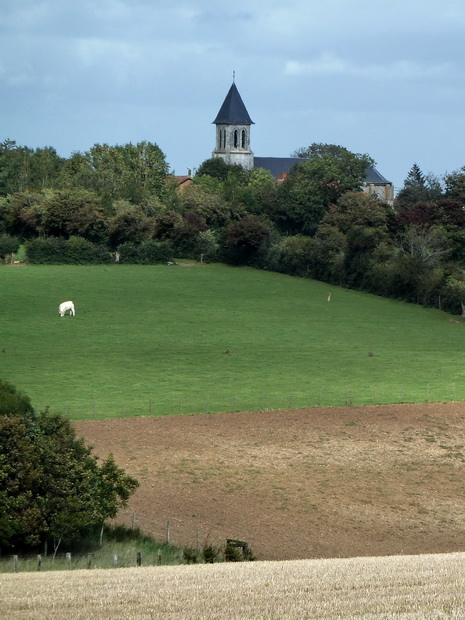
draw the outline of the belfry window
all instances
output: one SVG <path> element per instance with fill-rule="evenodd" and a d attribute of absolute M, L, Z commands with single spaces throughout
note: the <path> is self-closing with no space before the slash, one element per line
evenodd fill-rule
<path fill-rule="evenodd" d="M 238 131 L 239 130 L 235 130 L 234 133 L 234 148 L 237 148 L 239 144 Z"/>
<path fill-rule="evenodd" d="M 242 130 L 241 135 L 241 147 L 244 148 L 245 148 L 246 144 L 246 134 L 245 130 Z"/>

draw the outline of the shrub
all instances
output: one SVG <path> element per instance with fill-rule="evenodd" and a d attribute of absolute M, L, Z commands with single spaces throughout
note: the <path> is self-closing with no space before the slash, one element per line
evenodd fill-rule
<path fill-rule="evenodd" d="M 19 417 L 27 417 L 33 414 L 33 408 L 31 404 L 30 399 L 27 395 L 23 394 L 7 381 L 0 379 L 0 416 Z"/>
<path fill-rule="evenodd" d="M 260 219 L 257 215 L 249 215 L 239 220 L 231 223 L 223 230 L 224 252 L 224 258 L 227 262 L 238 265 L 246 264 L 253 265 L 260 261 L 261 254 L 266 251 L 271 240 L 274 228 L 270 221 Z"/>
<path fill-rule="evenodd" d="M 183 549 L 183 557 L 187 564 L 195 564 L 198 562 L 199 556 L 199 552 L 195 549 L 187 547 Z"/>
<path fill-rule="evenodd" d="M 111 262 L 111 255 L 105 247 L 94 244 L 81 237 L 72 237 L 67 241 L 61 238 L 50 237 L 48 238 L 40 238 L 30 241 L 26 245 L 26 257 L 29 262 L 35 264 L 105 264 Z"/>
<path fill-rule="evenodd" d="M 220 550 L 212 545 L 208 544 L 205 544 L 202 551 L 203 558 L 205 563 L 213 563 L 219 558 L 220 554 Z"/>
<path fill-rule="evenodd" d="M 197 253 L 203 256 L 203 260 L 210 262 L 214 261 L 218 258 L 219 248 L 218 234 L 214 231 L 210 229 L 199 232 L 197 243 Z"/>
<path fill-rule="evenodd" d="M 7 234 L 2 234 L 0 237 L 0 257 L 4 259 L 10 254 L 16 253 L 18 251 L 20 243 L 18 239 Z"/>
<path fill-rule="evenodd" d="M 242 551 L 228 542 L 227 546 L 226 544 L 224 555 L 225 555 L 225 560 L 228 562 L 238 562 L 242 561 L 243 557 Z"/>
<path fill-rule="evenodd" d="M 197 232 L 192 232 L 181 237 L 177 237 L 173 241 L 175 255 L 197 260 L 202 260 L 206 262 L 214 262 L 218 258 L 220 246 L 218 240 L 218 236 L 215 231 L 208 229 L 208 230 Z"/>
<path fill-rule="evenodd" d="M 147 241 L 140 244 L 129 242 L 120 245 L 117 249 L 120 255 L 120 262 L 126 264 L 150 264 L 165 263 L 171 261 L 173 257 L 173 251 L 172 244 L 167 241 Z"/>
<path fill-rule="evenodd" d="M 66 241 L 61 238 L 49 237 L 51 238 L 38 238 L 26 243 L 26 257 L 29 262 L 35 264 L 58 264 L 66 262 L 63 258 L 66 253 Z"/>
<path fill-rule="evenodd" d="M 308 276 L 312 259 L 314 243 L 314 239 L 301 235 L 283 238 L 277 243 L 272 245 L 267 255 L 265 264 L 266 268 L 274 271 L 296 276 Z"/>

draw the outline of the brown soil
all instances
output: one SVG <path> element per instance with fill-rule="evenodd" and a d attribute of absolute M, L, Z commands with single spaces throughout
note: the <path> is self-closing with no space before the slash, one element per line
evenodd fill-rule
<path fill-rule="evenodd" d="M 104 457 L 112 451 L 118 464 L 140 481 L 140 486 L 127 508 L 120 512 L 117 520 L 130 526 L 133 522 L 142 529 L 164 540 L 170 523 L 171 542 L 184 546 L 223 545 L 226 538 L 235 538 L 249 542 L 257 559 L 276 560 L 321 557 L 338 557 L 436 553 L 465 550 L 465 403 L 430 404 L 308 409 L 75 422 L 78 433 L 94 446 L 95 453 Z"/>

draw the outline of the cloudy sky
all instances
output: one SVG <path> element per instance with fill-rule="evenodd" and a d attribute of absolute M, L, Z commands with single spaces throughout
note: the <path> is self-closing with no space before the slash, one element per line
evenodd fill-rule
<path fill-rule="evenodd" d="M 442 175 L 465 166 L 465 1 L 453 0 L 173 0 L 0 0 L 0 141 L 9 138 L 29 147 L 53 146 L 61 156 L 89 149 L 94 143 L 122 144 L 146 140 L 158 144 L 175 174 L 184 174 L 211 156 L 215 141 L 213 121 L 235 76 L 237 87 L 253 121 L 252 148 L 256 156 L 288 156 L 298 148 L 316 142 L 339 144 L 356 153 L 367 153 L 376 160 L 378 170 L 399 189 L 414 162 L 424 171 Z"/>

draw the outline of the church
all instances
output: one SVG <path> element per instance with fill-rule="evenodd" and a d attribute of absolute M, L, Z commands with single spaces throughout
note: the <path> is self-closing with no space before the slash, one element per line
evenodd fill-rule
<path fill-rule="evenodd" d="M 278 180 L 283 180 L 294 166 L 307 160 L 301 158 L 283 157 L 256 157 L 251 149 L 251 127 L 254 123 L 251 119 L 241 97 L 234 81 L 213 123 L 216 127 L 216 145 L 212 154 L 212 158 L 219 157 L 229 164 L 237 164 L 248 170 L 255 168 L 262 168 L 268 170 Z M 393 184 L 385 179 L 375 168 L 369 166 L 366 170 L 366 176 L 363 190 L 368 194 L 377 196 L 384 201 L 392 203 L 394 196 Z"/>

